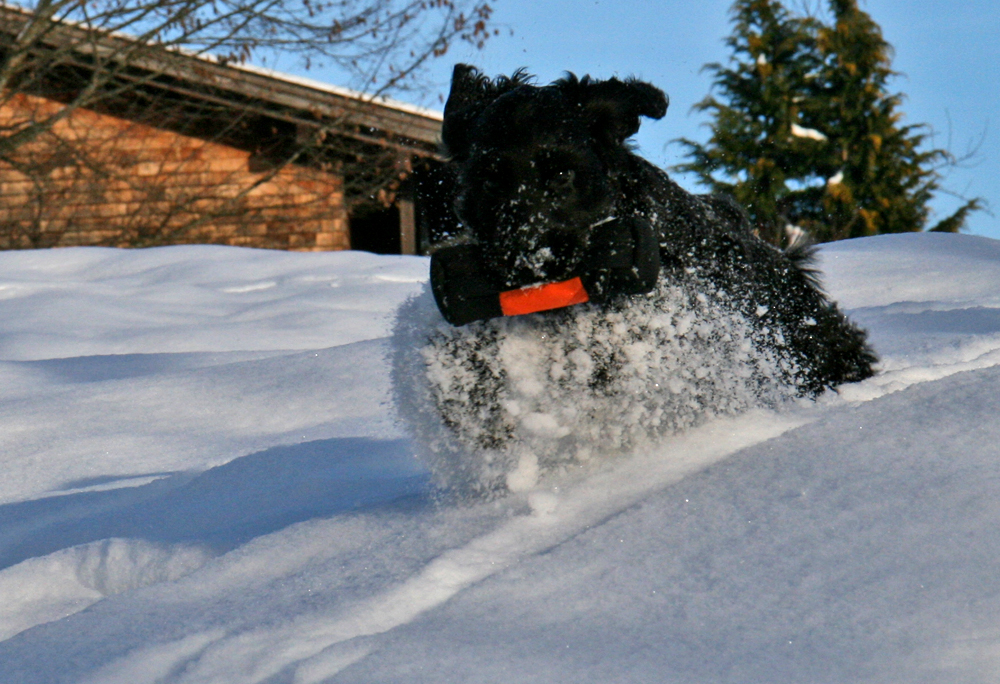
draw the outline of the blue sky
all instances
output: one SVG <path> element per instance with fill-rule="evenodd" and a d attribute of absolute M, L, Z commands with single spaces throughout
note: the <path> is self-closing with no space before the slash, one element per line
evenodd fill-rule
<path fill-rule="evenodd" d="M 509 73 L 523 65 L 543 83 L 556 79 L 566 70 L 599 77 L 636 75 L 666 90 L 672 102 L 667 116 L 658 122 L 646 121 L 636 139 L 644 156 L 664 167 L 680 162 L 680 147 L 668 143 L 679 136 L 705 140 L 705 116 L 690 113 L 691 106 L 710 92 L 710 76 L 700 70 L 706 62 L 725 61 L 729 55 L 722 41 L 730 30 L 728 15 L 731 0 L 696 0 L 692 2 L 651 2 L 647 0 L 579 0 L 575 1 L 495 0 L 494 22 L 514 32 L 503 31 L 481 51 L 463 47 L 451 51 L 432 66 L 432 78 L 438 88 L 429 96 L 410 98 L 423 105 L 442 107 L 438 98 L 446 95 L 451 66 L 457 61 L 471 62 L 489 74 Z M 994 0 L 862 0 L 861 6 L 881 25 L 885 38 L 895 47 L 894 69 L 904 74 L 893 83 L 893 90 L 907 94 L 902 107 L 906 123 L 928 123 L 936 133 L 935 146 L 949 148 L 958 156 L 985 134 L 972 168 L 950 169 L 944 186 L 962 194 L 986 198 L 996 216 L 978 213 L 969 224 L 972 233 L 1000 239 L 1000 5 Z M 933 204 L 939 218 L 958 205 L 958 200 L 940 194 Z M 324 80 L 333 80 L 319 70 L 309 75 Z M 690 179 L 678 178 L 689 190 L 696 187 Z"/>

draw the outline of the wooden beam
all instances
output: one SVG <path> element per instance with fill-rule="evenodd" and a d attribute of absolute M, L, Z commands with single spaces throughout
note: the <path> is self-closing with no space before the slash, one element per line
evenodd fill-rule
<path fill-rule="evenodd" d="M 414 255 L 417 253 L 416 246 L 416 234 L 415 207 L 413 201 L 400 199 L 396 201 L 399 212 L 400 234 L 400 252 L 404 255 Z"/>

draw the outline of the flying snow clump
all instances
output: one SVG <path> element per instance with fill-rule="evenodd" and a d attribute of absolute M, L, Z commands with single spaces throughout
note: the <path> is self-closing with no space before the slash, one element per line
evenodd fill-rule
<path fill-rule="evenodd" d="M 460 327 L 448 326 L 438 314 L 428 290 L 401 306 L 393 335 L 392 362 L 396 409 L 439 485 L 460 493 L 479 495 L 531 489 L 547 478 L 583 470 L 612 457 L 713 418 L 777 404 L 795 395 L 790 379 L 796 371 L 777 333 L 740 315 L 734 302 L 704 282 L 692 277 L 681 281 L 661 279 L 655 291 L 606 308 L 587 304 L 552 312 L 482 321 Z"/>

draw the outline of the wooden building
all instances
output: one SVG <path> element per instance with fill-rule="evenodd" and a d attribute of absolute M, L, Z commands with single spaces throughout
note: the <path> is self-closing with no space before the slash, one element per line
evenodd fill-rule
<path fill-rule="evenodd" d="M 209 243 L 296 250 L 364 249 L 378 253 L 423 253 L 430 236 L 420 220 L 425 208 L 414 199 L 416 183 L 439 172 L 440 113 L 381 99 L 300 78 L 152 48 L 115 73 L 116 94 L 100 98 L 89 108 L 74 108 L 41 135 L 0 160 L 0 249 L 80 245 L 137 246 L 190 243 Z M 0 94 L 0 135 L 27 122 L 45 120 L 71 103 L 90 76 L 93 60 L 84 50 L 26 88 Z M 73 25 L 61 25 L 46 38 L 54 49 L 67 45 L 103 46 L 111 54 L 131 39 L 110 35 L 93 36 Z M 26 11 L 0 6 L 0 37 L 13 35 L 26 20 Z"/>

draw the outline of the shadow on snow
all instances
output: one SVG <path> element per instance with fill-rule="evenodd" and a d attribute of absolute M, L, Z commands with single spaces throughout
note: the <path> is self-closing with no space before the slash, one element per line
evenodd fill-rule
<path fill-rule="evenodd" d="M 428 491 L 429 476 L 413 456 L 408 441 L 361 438 L 335 438 L 267 449 L 197 474 L 174 472 L 145 485 L 92 492 L 71 493 L 0 506 L 0 569 L 65 548 L 107 538 L 137 538 L 155 542 L 207 544 L 222 553 L 253 538 L 305 520 L 375 506 L 406 497 L 424 498 Z M 87 485 L 134 479 L 143 475 L 88 478 Z M 65 488 L 81 487 L 78 481 Z"/>

